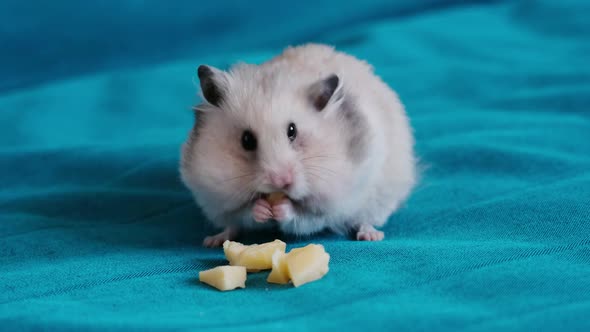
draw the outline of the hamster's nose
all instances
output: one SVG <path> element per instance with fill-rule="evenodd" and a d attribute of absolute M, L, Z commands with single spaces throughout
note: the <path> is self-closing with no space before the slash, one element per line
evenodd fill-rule
<path fill-rule="evenodd" d="M 292 169 L 286 169 L 285 171 L 279 172 L 270 172 L 269 175 L 271 182 L 272 185 L 278 189 L 287 189 L 293 182 L 293 174 Z"/>

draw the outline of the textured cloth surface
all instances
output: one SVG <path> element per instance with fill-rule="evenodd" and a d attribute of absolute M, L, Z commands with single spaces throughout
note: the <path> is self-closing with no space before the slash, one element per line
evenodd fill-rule
<path fill-rule="evenodd" d="M 270 1 L 229 1 L 226 5 L 200 4 L 196 1 L 154 2 L 121 1 L 114 5 L 70 1 L 29 3 L 10 1 L 0 3 L 0 291 L 0 330 L 201 330 L 206 328 L 233 331 L 382 328 L 393 331 L 589 330 L 590 295 L 590 24 L 590 6 L 584 1 L 471 2 L 467 1 L 372 1 L 357 2 L 327 1 L 294 8 L 278 8 Z M 265 273 L 250 275 L 246 289 L 223 294 L 198 283 L 198 271 L 224 263 L 222 251 L 200 248 L 203 237 L 214 230 L 207 225 L 178 176 L 179 147 L 192 125 L 191 105 L 197 103 L 196 66 L 202 63 L 223 67 L 235 61 L 261 62 L 290 44 L 306 41 L 326 42 L 371 62 L 379 75 L 398 91 L 408 110 L 417 139 L 417 151 L 425 167 L 421 183 L 407 203 L 387 224 L 385 242 L 363 243 L 328 234 L 306 239 L 288 238 L 289 247 L 322 242 L 332 257 L 330 273 L 323 280 L 297 288 L 268 285 Z M 246 235 L 244 242 L 272 240 L 277 234 Z"/>

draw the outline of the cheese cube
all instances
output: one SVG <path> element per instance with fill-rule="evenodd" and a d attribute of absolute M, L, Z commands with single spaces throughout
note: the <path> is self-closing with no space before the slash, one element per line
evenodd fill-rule
<path fill-rule="evenodd" d="M 238 288 L 245 288 L 245 284 L 247 273 L 245 267 L 239 266 L 219 266 L 209 270 L 199 272 L 199 280 L 222 291 L 232 290 Z"/>
<path fill-rule="evenodd" d="M 229 261 L 230 265 L 238 265 L 240 264 L 236 264 L 239 256 L 247 247 L 241 243 L 227 240 L 223 243 L 224 254 L 225 254 L 227 260 Z"/>
<path fill-rule="evenodd" d="M 224 242 L 224 250 L 226 257 L 230 263 L 230 265 L 241 266 L 246 267 L 249 272 L 271 269 L 272 267 L 272 255 L 277 251 L 284 253 L 286 249 L 286 245 L 283 241 L 275 240 L 276 241 L 260 244 L 255 244 L 247 246 L 236 242 L 228 241 Z"/>
<path fill-rule="evenodd" d="M 272 269 L 267 279 L 267 282 L 272 283 L 281 284 L 285 284 L 289 283 L 290 279 L 289 272 L 287 268 L 286 260 L 285 259 L 287 255 L 283 252 L 277 250 L 272 257 Z"/>
<path fill-rule="evenodd" d="M 320 279 L 329 271 L 329 266 L 330 255 L 326 253 L 322 245 L 310 244 L 302 248 L 292 249 L 287 255 L 285 259 L 287 267 L 288 274 L 295 287 Z"/>
<path fill-rule="evenodd" d="M 279 203 L 286 195 L 284 193 L 280 192 L 274 192 L 270 194 L 269 194 L 267 198 L 266 199 L 271 205 L 275 205 Z"/>

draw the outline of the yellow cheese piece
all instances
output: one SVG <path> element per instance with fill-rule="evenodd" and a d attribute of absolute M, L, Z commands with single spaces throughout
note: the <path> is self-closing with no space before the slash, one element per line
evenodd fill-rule
<path fill-rule="evenodd" d="M 286 245 L 283 241 L 275 240 L 275 241 L 262 244 L 255 244 L 247 246 L 236 242 L 228 241 L 224 242 L 224 250 L 226 257 L 230 263 L 230 265 L 241 266 L 246 267 L 249 272 L 271 269 L 272 267 L 272 255 L 277 251 L 284 253 L 286 249 Z"/>
<path fill-rule="evenodd" d="M 320 279 L 329 271 L 329 266 L 330 255 L 327 253 L 322 245 L 310 244 L 302 248 L 293 249 L 286 255 L 285 260 L 287 267 L 288 274 L 295 287 Z"/>
<path fill-rule="evenodd" d="M 267 282 L 272 283 L 281 284 L 285 284 L 289 283 L 290 279 L 289 272 L 287 268 L 286 260 L 285 259 L 287 255 L 283 252 L 277 250 L 272 257 L 272 269 L 267 279 Z"/>
<path fill-rule="evenodd" d="M 286 196 L 284 193 L 280 192 L 274 192 L 270 194 L 269 194 L 266 200 L 272 205 L 276 205 L 277 204 Z"/>
<path fill-rule="evenodd" d="M 246 245 L 232 241 L 225 241 L 222 247 L 231 266 L 223 266 L 218 268 L 236 267 L 248 272 L 256 272 L 263 270 L 272 269 L 267 279 L 268 283 L 287 284 L 290 280 L 295 287 L 320 279 L 328 273 L 330 256 L 322 245 L 310 244 L 302 248 L 292 249 L 289 253 L 285 253 L 286 245 L 283 241 L 275 240 L 276 241 L 260 244 Z M 227 288 L 226 280 L 232 280 L 225 271 L 215 272 L 214 277 L 202 276 L 203 273 L 208 273 L 217 269 L 200 272 L 200 280 L 222 290 L 233 289 L 241 286 L 236 286 L 232 288 Z M 241 288 L 245 286 L 245 278 L 244 274 Z"/>
<path fill-rule="evenodd" d="M 226 240 L 223 244 L 224 253 L 226 257 L 227 260 L 229 261 L 230 265 L 238 265 L 240 264 L 236 264 L 239 256 L 248 246 L 241 244 L 242 243 Z"/>
<path fill-rule="evenodd" d="M 221 266 L 208 270 L 199 272 L 199 280 L 222 291 L 232 290 L 238 288 L 245 288 L 245 283 L 247 275 L 246 268 L 241 266 L 231 266 L 227 265 L 225 266 Z"/>

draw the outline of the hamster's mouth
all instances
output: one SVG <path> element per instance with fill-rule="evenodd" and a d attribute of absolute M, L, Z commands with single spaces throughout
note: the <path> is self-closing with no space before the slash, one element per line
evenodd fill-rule
<path fill-rule="evenodd" d="M 294 208 L 300 213 L 304 213 L 312 215 L 317 215 L 321 216 L 325 213 L 323 204 L 318 198 L 313 195 L 305 196 L 298 199 L 294 199 L 283 192 L 286 198 L 290 200 Z M 253 206 L 257 199 L 267 199 L 270 194 L 266 193 L 258 192 L 252 199 L 251 203 Z"/>
<path fill-rule="evenodd" d="M 268 199 L 271 194 L 272 193 L 259 193 L 260 198 L 267 199 Z M 294 200 L 286 193 L 282 192 L 279 193 L 285 196 L 283 197 L 286 198 L 292 201 Z"/>
<path fill-rule="evenodd" d="M 252 200 L 252 204 L 253 203 L 258 199 L 268 199 L 270 195 L 270 193 L 264 193 L 260 192 L 256 194 Z M 297 206 L 302 204 L 303 200 L 295 199 L 294 199 L 286 193 L 282 192 L 281 192 L 285 197 L 283 198 L 286 198 L 291 201 L 292 204 Z"/>

